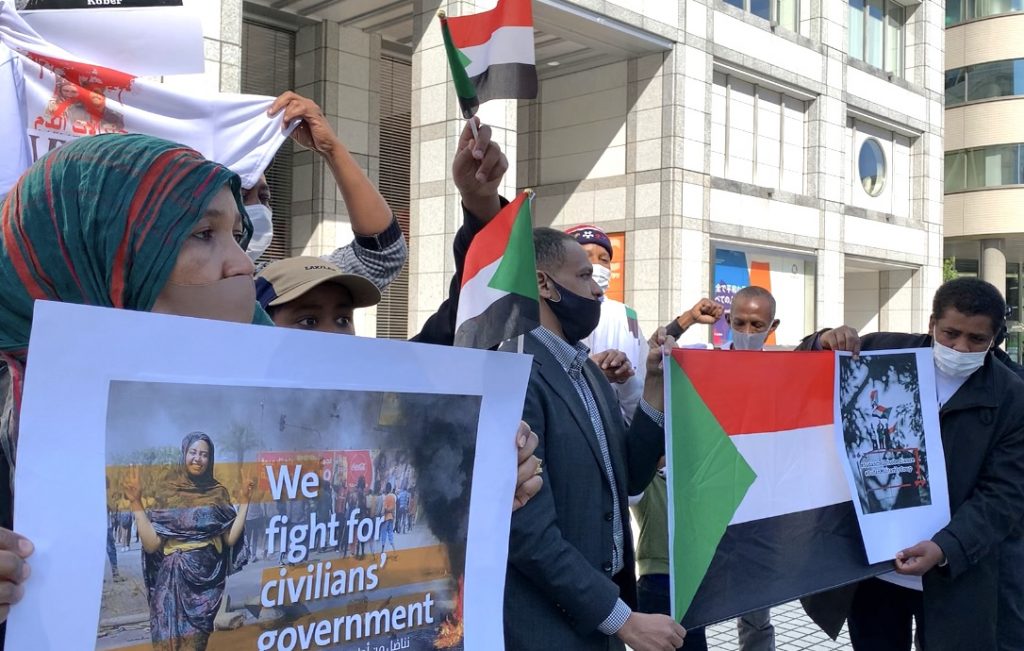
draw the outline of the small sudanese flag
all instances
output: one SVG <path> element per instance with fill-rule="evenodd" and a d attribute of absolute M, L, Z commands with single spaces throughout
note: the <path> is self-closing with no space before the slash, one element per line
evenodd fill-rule
<path fill-rule="evenodd" d="M 499 0 L 494 9 L 477 14 L 448 18 L 441 14 L 441 27 L 447 55 L 462 112 L 465 118 L 472 118 L 480 104 L 491 99 L 534 99 L 537 95 L 538 84 L 536 68 L 531 0 Z"/>
<path fill-rule="evenodd" d="M 768 352 L 676 349 L 667 361 L 667 430 L 672 614 L 687 627 L 709 624 L 879 574 L 883 570 L 868 564 L 849 489 L 834 438 L 834 352 Z"/>
<path fill-rule="evenodd" d="M 455 345 L 483 349 L 493 348 L 505 341 L 526 333 L 539 325 L 539 298 L 537 284 L 531 206 L 532 191 L 523 191 L 475 236 L 467 252 L 456 321 Z"/>

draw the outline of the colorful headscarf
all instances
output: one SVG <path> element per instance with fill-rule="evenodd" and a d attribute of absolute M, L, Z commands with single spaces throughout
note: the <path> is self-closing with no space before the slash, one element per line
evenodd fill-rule
<path fill-rule="evenodd" d="M 243 219 L 244 249 L 253 230 L 239 193 L 240 177 L 221 165 L 207 160 L 190 148 L 141 134 L 112 134 L 80 138 L 46 155 L 28 169 L 0 207 L 0 354 L 12 373 L 12 418 L 4 419 L 0 440 L 9 461 L 13 464 L 22 379 L 35 299 L 150 311 L 171 273 L 182 245 L 214 196 L 226 184 L 231 188 Z M 267 323 L 266 315 L 254 304 L 254 322 Z"/>
<path fill-rule="evenodd" d="M 226 488 L 214 478 L 215 456 L 215 447 L 211 438 L 205 433 L 197 431 L 188 434 L 182 439 L 179 467 L 180 473 L 169 481 L 168 485 L 161 491 L 165 502 L 164 508 L 195 508 L 203 506 L 230 506 L 231 502 Z M 203 441 L 207 444 L 209 452 L 207 468 L 203 475 L 194 478 L 187 469 L 187 453 L 189 448 L 198 441 Z"/>

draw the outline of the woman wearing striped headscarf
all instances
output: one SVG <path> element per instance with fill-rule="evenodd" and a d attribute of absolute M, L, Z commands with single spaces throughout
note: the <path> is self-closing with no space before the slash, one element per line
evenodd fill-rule
<path fill-rule="evenodd" d="M 0 376 L 0 525 L 0 619 L 5 619 L 10 605 L 20 599 L 33 545 L 12 531 L 12 491 L 18 436 L 18 417 L 34 300 L 49 300 L 241 322 L 271 323 L 255 302 L 252 263 L 244 251 L 252 229 L 241 202 L 238 175 L 187 148 L 149 136 L 116 134 L 82 138 L 46 155 L 24 174 L 0 208 L 0 357 L 6 365 Z"/>
<path fill-rule="evenodd" d="M 42 299 L 232 321 L 273 324 L 256 302 L 252 264 L 244 251 L 253 230 L 239 196 L 239 179 L 234 173 L 187 148 L 148 136 L 117 134 L 81 138 L 45 156 L 28 170 L 0 207 L 0 356 L 7 366 L 0 370 L 0 523 L 0 621 L 5 620 L 9 606 L 20 598 L 32 544 L 12 531 L 12 491 L 22 382 L 34 301 Z M 496 144 L 468 139 L 465 133 L 452 171 L 457 183 L 498 204 L 496 188 L 508 165 Z M 541 489 L 540 460 L 533 455 L 539 439 L 523 422 L 516 433 L 518 464 L 514 508 L 522 506 Z"/>

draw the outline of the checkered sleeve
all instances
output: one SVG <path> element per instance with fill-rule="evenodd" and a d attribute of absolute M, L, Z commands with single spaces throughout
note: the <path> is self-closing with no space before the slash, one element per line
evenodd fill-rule
<path fill-rule="evenodd" d="M 640 409 L 657 425 L 664 428 L 665 422 L 665 416 L 663 412 L 656 409 L 645 400 L 641 398 L 640 403 Z"/>
<path fill-rule="evenodd" d="M 356 235 L 352 243 L 336 250 L 323 258 L 339 267 L 343 272 L 361 275 L 369 279 L 383 291 L 390 285 L 400 272 L 408 257 L 408 249 L 397 220 L 393 219 L 391 225 L 381 233 L 369 236 Z"/>
<path fill-rule="evenodd" d="M 612 636 L 616 634 L 625 624 L 632 612 L 628 605 L 620 599 L 618 599 L 613 610 L 605 621 L 598 626 L 599 631 L 605 635 Z"/>

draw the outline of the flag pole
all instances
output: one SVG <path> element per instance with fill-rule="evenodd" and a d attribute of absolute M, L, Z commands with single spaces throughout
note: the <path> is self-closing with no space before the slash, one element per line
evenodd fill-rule
<path fill-rule="evenodd" d="M 527 195 L 527 201 L 529 201 L 531 210 L 530 213 L 532 219 L 532 208 L 536 193 L 532 188 L 525 188 L 523 192 Z M 520 355 L 524 353 L 525 337 L 525 333 L 518 335 L 517 342 L 517 351 Z M 532 222 L 531 227 L 532 229 Z"/>

